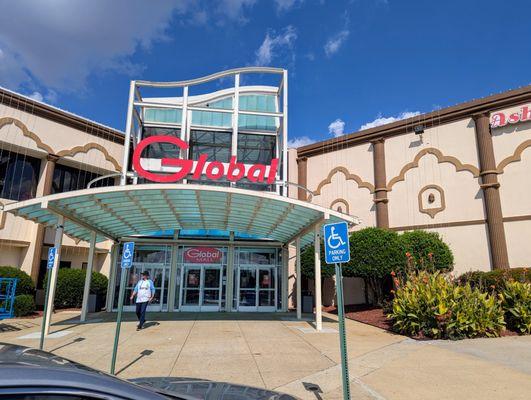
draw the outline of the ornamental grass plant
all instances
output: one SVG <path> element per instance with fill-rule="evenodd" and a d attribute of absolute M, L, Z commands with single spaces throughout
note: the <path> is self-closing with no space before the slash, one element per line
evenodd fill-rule
<path fill-rule="evenodd" d="M 403 278 L 394 277 L 396 289 L 391 312 L 388 316 L 391 320 L 396 331 L 403 334 L 439 339 L 457 339 L 479 337 L 498 337 L 505 327 L 504 314 L 500 300 L 494 295 L 482 292 L 468 284 L 459 285 L 438 271 L 431 273 L 424 271 L 410 273 Z"/>

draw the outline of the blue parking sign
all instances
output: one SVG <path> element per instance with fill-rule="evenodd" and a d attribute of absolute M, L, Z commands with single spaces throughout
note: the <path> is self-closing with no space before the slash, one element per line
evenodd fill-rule
<path fill-rule="evenodd" d="M 350 261 L 350 253 L 348 231 L 348 226 L 346 222 L 341 222 L 324 225 L 325 260 L 327 264 L 345 263 Z"/>
<path fill-rule="evenodd" d="M 57 250 L 56 247 L 50 247 L 48 253 L 47 267 L 48 269 L 52 269 L 54 266 L 55 259 L 57 254 Z"/>
<path fill-rule="evenodd" d="M 131 268 L 133 262 L 134 246 L 134 242 L 127 242 L 123 243 L 123 249 L 121 261 L 121 267 L 122 269 Z"/>

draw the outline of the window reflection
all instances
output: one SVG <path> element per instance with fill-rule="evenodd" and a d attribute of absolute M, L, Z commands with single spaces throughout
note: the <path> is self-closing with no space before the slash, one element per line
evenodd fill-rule
<path fill-rule="evenodd" d="M 4 150 L 0 150 L 0 197 L 2 198 L 20 201 L 35 198 L 40 169 L 41 160 L 36 158 L 21 154 Z"/>

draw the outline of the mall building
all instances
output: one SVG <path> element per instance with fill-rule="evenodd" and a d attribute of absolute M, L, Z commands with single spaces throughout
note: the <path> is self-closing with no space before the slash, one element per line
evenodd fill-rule
<path fill-rule="evenodd" d="M 360 217 L 360 223 L 354 229 L 372 226 L 386 228 L 401 232 L 418 229 L 438 232 L 453 251 L 455 260 L 454 274 L 458 275 L 466 271 L 531 266 L 531 85 L 483 98 L 306 146 L 297 149 L 297 182 L 309 191 L 299 190 L 297 198 Z M 363 302 L 363 285 L 354 278 L 344 285 L 350 296 L 346 304 Z M 324 291 L 325 304 L 331 301 L 333 287 L 329 282 Z"/>
<path fill-rule="evenodd" d="M 156 297 L 149 308 L 153 311 L 229 311 L 266 312 L 286 311 L 296 298 L 298 317 L 301 313 L 300 250 L 309 244 L 318 241 L 324 223 L 345 221 L 352 226 L 357 223 L 357 217 L 297 199 L 298 186 L 289 179 L 287 138 L 288 96 L 287 70 L 274 68 L 250 67 L 225 71 L 201 78 L 177 82 L 131 81 L 125 132 L 121 132 L 7 90 L 0 91 L 0 122 L 2 217 L 0 264 L 17 266 L 29 273 L 40 288 L 46 268 L 48 247 L 53 246 L 60 250 L 55 264 L 60 267 L 83 268 L 99 271 L 109 276 L 107 310 L 117 309 L 120 275 L 125 271 L 126 290 L 131 292 L 142 271 L 149 271 L 156 288 Z M 121 242 L 135 241 L 134 263 L 130 270 L 120 269 Z M 316 274 L 320 273 L 319 245 L 316 247 Z M 52 299 L 58 271 L 55 267 L 52 271 Z M 86 316 L 88 291 L 86 286 L 82 318 Z M 124 306 L 127 311 L 133 308 L 126 294 Z M 321 328 L 320 305 L 315 318 Z M 320 293 L 319 279 L 314 290 Z"/>
<path fill-rule="evenodd" d="M 318 240 L 323 223 L 346 220 L 354 230 L 373 225 L 401 232 L 416 229 L 438 231 L 454 252 L 456 275 L 465 271 L 530 266 L 529 241 L 531 233 L 531 181 L 531 86 L 517 89 L 296 149 L 287 150 L 288 120 L 287 71 L 274 68 L 240 68 L 182 82 L 131 81 L 125 133 L 4 89 L 0 89 L 0 265 L 16 266 L 27 272 L 41 289 L 49 246 L 60 247 L 59 267 L 100 271 L 109 277 L 107 310 L 116 309 L 120 276 L 120 242 L 135 241 L 134 264 L 127 277 L 127 290 L 131 290 L 142 271 L 149 270 L 158 291 L 152 311 L 285 311 L 296 305 L 300 316 L 301 296 L 300 249 Z M 365 302 L 365 289 L 358 279 L 345 279 L 346 305 Z M 333 303 L 333 280 L 323 280 L 323 303 Z M 307 287 L 321 299 L 321 281 L 319 277 Z M 321 273 L 317 246 L 316 277 Z M 126 295 L 125 309 L 131 309 Z"/>

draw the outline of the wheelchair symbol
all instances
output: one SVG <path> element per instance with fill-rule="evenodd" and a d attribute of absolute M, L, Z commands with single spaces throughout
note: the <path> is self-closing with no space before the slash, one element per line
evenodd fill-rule
<path fill-rule="evenodd" d="M 335 232 L 335 228 L 333 225 L 331 228 L 331 233 L 327 240 L 328 246 L 332 249 L 336 249 L 341 246 L 344 246 L 345 244 L 344 240 Z M 331 244 L 333 243 L 332 240 L 336 244 Z"/>
<path fill-rule="evenodd" d="M 131 258 L 132 257 L 132 253 L 129 247 L 126 247 L 124 251 L 123 258 L 125 260 L 127 260 Z"/>

